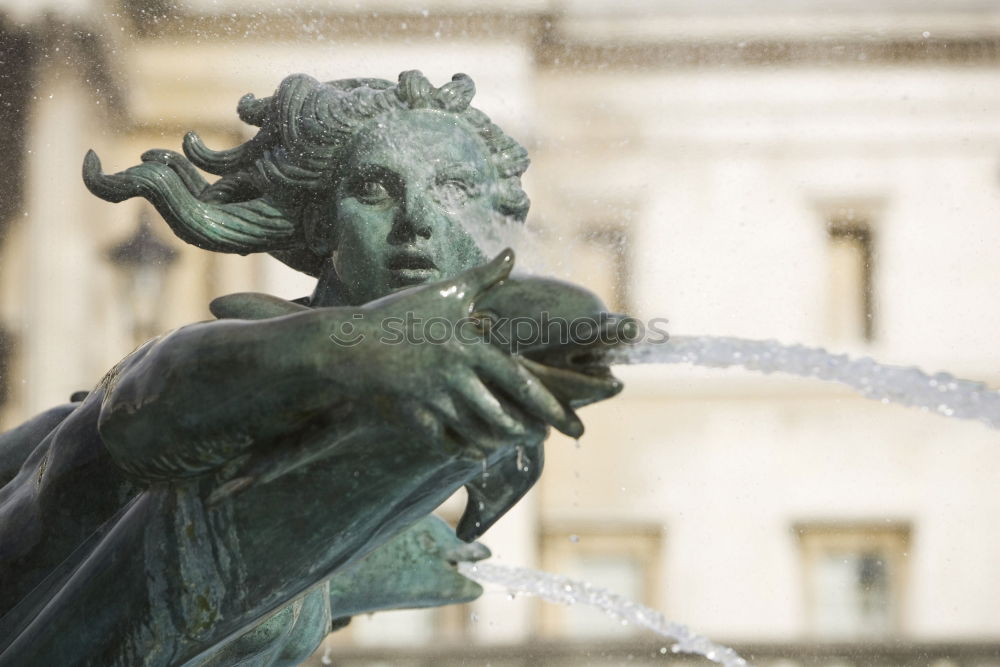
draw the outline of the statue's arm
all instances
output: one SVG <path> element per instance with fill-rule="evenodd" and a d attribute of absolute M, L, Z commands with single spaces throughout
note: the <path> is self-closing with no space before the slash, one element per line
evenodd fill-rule
<path fill-rule="evenodd" d="M 257 322 L 234 320 L 200 323 L 181 328 L 145 346 L 116 366 L 103 381 L 104 396 L 99 421 L 100 434 L 115 461 L 128 472 L 142 478 L 173 478 L 202 473 L 242 454 L 256 444 L 273 440 L 299 427 L 320 412 L 351 397 L 349 378 L 359 377 L 351 368 L 357 354 L 352 348 L 335 345 L 328 337 L 329 327 L 351 314 L 344 309 L 323 309 Z"/>
<path fill-rule="evenodd" d="M 175 331 L 121 363 L 106 377 L 99 430 L 115 460 L 128 472 L 148 479 L 190 476 L 215 468 L 263 443 L 271 442 L 302 428 L 325 411 L 350 401 L 380 406 L 378 420 L 397 422 L 413 438 L 438 443 L 447 440 L 458 446 L 499 447 L 524 438 L 538 438 L 546 423 L 575 438 L 583 431 L 579 418 L 522 365 L 478 336 L 451 336 L 439 344 L 424 340 L 387 340 L 379 335 L 387 321 L 403 322 L 408 315 L 442 318 L 455 324 L 467 323 L 477 297 L 509 275 L 514 256 L 508 250 L 488 264 L 470 269 L 453 279 L 406 290 L 359 308 L 322 308 L 260 321 L 226 320 L 194 325 Z"/>

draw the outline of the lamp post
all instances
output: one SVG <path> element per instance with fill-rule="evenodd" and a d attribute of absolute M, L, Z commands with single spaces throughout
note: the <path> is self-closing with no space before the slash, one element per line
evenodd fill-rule
<path fill-rule="evenodd" d="M 159 333 L 159 316 L 167 272 L 177 256 L 177 251 L 159 239 L 153 231 L 148 210 L 144 209 L 140 214 L 136 230 L 126 239 L 108 249 L 107 254 L 108 260 L 120 270 L 123 297 L 122 302 L 129 327 L 137 344 Z"/>

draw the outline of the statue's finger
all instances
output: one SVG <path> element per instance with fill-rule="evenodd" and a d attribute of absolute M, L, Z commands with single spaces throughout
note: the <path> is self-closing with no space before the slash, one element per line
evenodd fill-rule
<path fill-rule="evenodd" d="M 494 384 L 506 395 L 515 401 L 524 411 L 541 419 L 570 437 L 578 438 L 583 434 L 584 428 L 582 423 L 573 411 L 561 403 L 545 386 L 541 381 L 514 359 L 496 349 L 484 345 L 480 360 L 476 367 L 487 382 Z"/>
<path fill-rule="evenodd" d="M 525 427 L 505 410 L 501 402 L 474 373 L 470 373 L 455 382 L 458 395 L 468 409 L 472 413 L 472 417 L 480 419 L 485 422 L 495 431 L 502 436 L 509 437 L 524 437 L 527 433 Z"/>
<path fill-rule="evenodd" d="M 454 422 L 460 419 L 458 410 L 456 409 L 454 401 L 450 397 L 439 395 L 432 397 L 428 402 L 447 422 Z"/>
<path fill-rule="evenodd" d="M 438 396 L 431 399 L 428 403 L 431 409 L 437 413 L 441 427 L 439 440 L 448 443 L 454 444 L 466 453 L 471 453 L 477 457 L 485 457 L 482 447 L 491 440 L 491 435 L 476 418 L 470 418 L 469 414 L 462 414 L 450 396 Z"/>
<path fill-rule="evenodd" d="M 435 441 L 440 441 L 443 435 L 443 428 L 440 419 L 432 409 L 420 406 L 412 405 L 403 408 L 401 412 L 401 418 L 418 438 Z"/>

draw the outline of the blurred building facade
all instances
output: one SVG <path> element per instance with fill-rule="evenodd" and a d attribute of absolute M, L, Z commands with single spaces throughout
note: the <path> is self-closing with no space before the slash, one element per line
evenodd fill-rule
<path fill-rule="evenodd" d="M 178 149 L 183 132 L 194 128 L 212 148 L 233 145 L 251 135 L 233 111 L 243 93 L 269 94 L 285 74 L 303 71 L 325 80 L 421 69 L 436 83 L 464 70 L 478 82 L 476 105 L 529 148 L 535 269 L 589 285 L 615 307 L 645 318 L 667 317 L 671 335 L 714 334 L 799 342 L 1000 384 L 1000 299 L 1000 11 L 983 2 L 730 3 L 519 0 L 494 9 L 464 0 L 284 3 L 213 0 L 43 3 L 2 0 L 0 113 L 6 121 L 0 189 L 0 311 L 4 428 L 89 387 L 148 333 L 210 318 L 206 304 L 221 293 L 254 290 L 294 299 L 311 291 L 310 281 L 268 258 L 214 255 L 179 243 L 141 200 L 111 206 L 88 195 L 78 176 L 85 149 L 96 148 L 108 171 L 124 169 L 150 147 Z M 983 426 L 866 401 L 836 387 L 804 380 L 674 367 L 620 369 L 628 388 L 620 398 L 584 411 L 588 432 L 578 443 L 554 437 L 547 446 L 547 468 L 539 487 L 484 538 L 499 559 L 594 581 L 656 608 L 718 641 L 733 643 L 765 664 L 1000 664 L 1000 500 L 993 473 L 1000 469 L 1000 435 Z M 585 611 L 515 599 L 492 591 L 470 607 L 376 615 L 330 637 L 329 654 L 337 664 L 457 664 L 471 657 L 499 665 L 665 663 L 662 642 Z M 441 510 L 456 519 L 461 498 Z"/>

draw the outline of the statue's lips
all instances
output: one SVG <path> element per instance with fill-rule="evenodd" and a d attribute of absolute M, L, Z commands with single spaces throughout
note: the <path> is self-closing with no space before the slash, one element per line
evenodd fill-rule
<path fill-rule="evenodd" d="M 391 254 L 386 262 L 386 267 L 392 275 L 393 281 L 400 285 L 417 284 L 433 280 L 438 275 L 438 268 L 430 256 L 424 252 L 414 249 L 404 249 Z"/>

